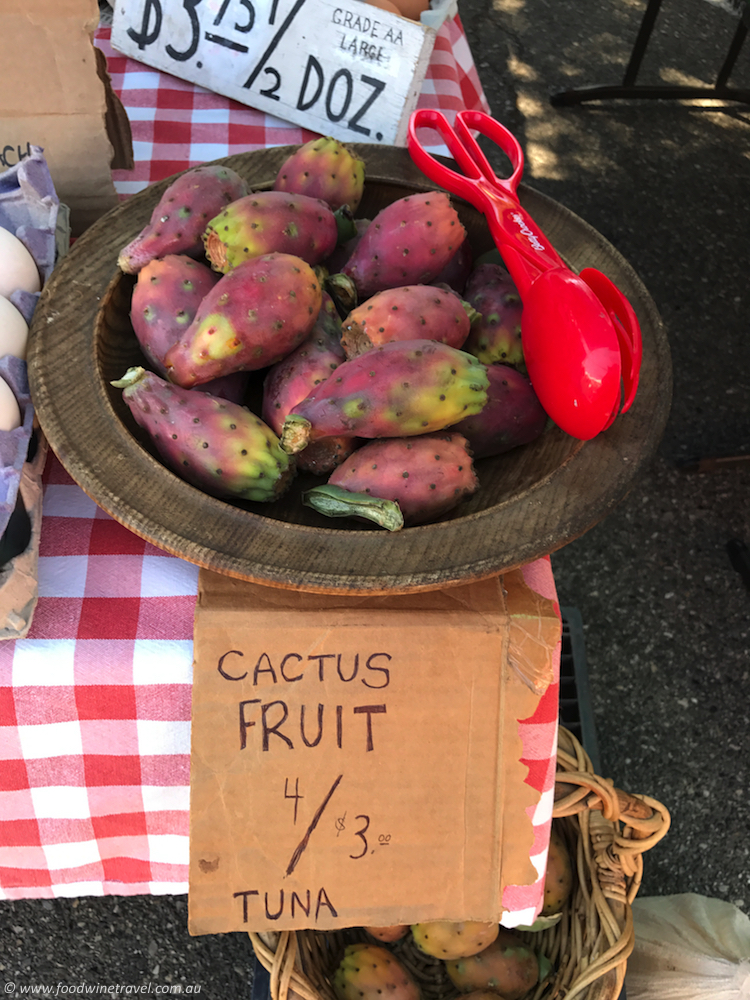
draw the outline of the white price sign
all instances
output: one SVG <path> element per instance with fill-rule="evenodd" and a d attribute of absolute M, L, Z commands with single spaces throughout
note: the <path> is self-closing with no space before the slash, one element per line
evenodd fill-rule
<path fill-rule="evenodd" d="M 415 108 L 434 43 L 436 29 L 392 14 L 360 0 L 119 0 L 114 7 L 112 44 L 115 49 L 146 64 L 303 127 L 345 141 L 404 145 L 409 115 Z"/>

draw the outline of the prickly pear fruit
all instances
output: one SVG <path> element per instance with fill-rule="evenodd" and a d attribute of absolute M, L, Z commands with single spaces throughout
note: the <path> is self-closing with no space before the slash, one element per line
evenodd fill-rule
<path fill-rule="evenodd" d="M 364 161 L 357 157 L 343 144 L 330 136 L 321 136 L 302 145 L 283 162 L 274 183 L 274 190 L 297 194 L 302 194 L 325 201 L 334 211 L 346 204 L 354 213 L 361 200 L 364 188 L 365 170 Z"/>
<path fill-rule="evenodd" d="M 277 434 L 281 433 L 285 419 L 291 410 L 334 371 L 346 359 L 340 340 L 341 322 L 332 299 L 324 292 L 322 307 L 311 333 L 297 348 L 269 369 L 264 379 L 261 416 Z M 354 449 L 356 440 L 352 438 L 332 437 L 320 439 L 301 452 L 297 463 L 300 470 L 321 474 L 329 473 Z"/>
<path fill-rule="evenodd" d="M 191 391 L 171 384 L 139 366 L 128 369 L 123 378 L 112 382 L 113 386 L 123 389 L 123 398 L 137 423 L 147 432 L 165 462 L 176 474 L 202 491 L 221 498 L 239 498 L 255 501 L 271 501 L 282 495 L 294 476 L 294 465 L 280 448 L 278 438 L 262 420 L 243 407 L 199 391 Z"/>
<path fill-rule="evenodd" d="M 349 259 L 358 245 L 371 220 L 367 219 L 354 219 L 355 234 L 344 242 L 340 242 L 326 260 L 323 262 L 329 275 L 338 274 Z"/>
<path fill-rule="evenodd" d="M 294 195 L 279 191 L 260 191 L 236 200 L 208 222 L 203 237 L 206 256 L 214 269 L 225 274 L 242 262 L 268 253 L 277 252 L 295 255 L 312 265 L 319 263 L 331 253 L 339 241 L 339 219 L 348 234 L 355 235 L 354 223 L 343 214 L 337 216 L 324 201 L 303 195 Z"/>
<path fill-rule="evenodd" d="M 469 957 L 482 951 L 497 938 L 501 926 L 496 922 L 481 922 L 477 921 L 455 922 L 441 920 L 415 924 L 411 928 L 413 938 L 418 948 L 427 955 L 447 961 L 453 959 Z"/>
<path fill-rule="evenodd" d="M 152 213 L 149 223 L 136 238 L 121 250 L 118 260 L 119 269 L 127 273 L 136 273 L 151 260 L 170 254 L 185 254 L 199 256 L 203 250 L 202 236 L 208 221 L 219 213 L 225 205 L 246 195 L 249 190 L 244 180 L 230 167 L 216 165 L 205 165 L 189 169 L 168 186 Z"/>
<path fill-rule="evenodd" d="M 479 314 L 480 318 L 473 323 L 471 331 L 464 348 L 485 364 L 502 363 L 524 368 L 521 332 L 522 302 L 516 286 L 507 270 L 503 266 L 493 263 L 485 263 L 474 267 L 464 290 L 464 297 Z"/>
<path fill-rule="evenodd" d="M 397 503 L 404 526 L 434 521 L 457 506 L 461 501 L 475 492 L 478 485 L 466 439 L 452 430 L 415 437 L 374 440 L 362 445 L 333 471 L 326 487 L 315 487 L 304 493 L 302 502 L 329 516 L 347 516 L 366 517 L 391 530 L 398 530 L 402 524 L 392 524 L 389 503 Z M 420 939 L 413 927 L 414 938 L 420 945 Z M 484 945 L 491 940 L 487 934 Z"/>
<path fill-rule="evenodd" d="M 541 913 L 542 917 L 560 913 L 571 894 L 573 886 L 573 875 L 572 860 L 567 845 L 560 832 L 553 822 L 550 835 L 545 882 L 543 907 Z"/>
<path fill-rule="evenodd" d="M 465 436 L 475 459 L 498 455 L 518 446 L 529 443 L 539 437 L 545 429 L 548 418 L 527 376 L 508 365 L 493 364 L 486 367 L 489 380 L 487 403 L 481 412 L 461 420 L 451 428 Z"/>
<path fill-rule="evenodd" d="M 446 284 L 461 296 L 474 266 L 473 253 L 468 236 L 462 242 L 444 267 L 431 283 L 437 285 Z"/>
<path fill-rule="evenodd" d="M 498 993 L 506 1000 L 519 1000 L 536 985 L 539 979 L 539 961 L 534 951 L 526 945 L 520 936 L 501 927 L 495 940 L 484 950 L 473 956 L 446 961 L 445 967 L 449 978 L 462 993 L 489 989 Z"/>
<path fill-rule="evenodd" d="M 429 339 L 445 343 L 455 348 L 461 348 L 468 336 L 471 324 L 471 316 L 461 299 L 453 291 L 428 285 L 407 285 L 381 291 L 350 311 L 343 321 L 341 343 L 347 358 L 353 358 L 379 345 L 400 340 Z"/>
<path fill-rule="evenodd" d="M 313 440 L 332 435 L 369 438 L 414 436 L 438 431 L 481 409 L 486 404 L 488 381 L 486 370 L 474 357 L 447 345 L 428 340 L 412 340 L 386 344 L 343 363 L 330 378 L 321 384 L 286 417 L 282 433 L 282 446 L 292 454 L 300 451 Z"/>
<path fill-rule="evenodd" d="M 219 276 L 204 264 L 185 255 L 168 255 L 148 262 L 139 272 L 132 296 L 130 316 L 134 331 L 146 359 L 158 374 L 165 375 L 164 357 L 169 349 L 182 335 L 192 322 L 202 300 L 219 280 Z"/>
<path fill-rule="evenodd" d="M 340 274 L 329 279 L 335 298 L 341 285 L 356 292 L 356 301 L 360 302 L 383 289 L 409 284 L 428 284 L 435 280 L 465 238 L 466 231 L 448 197 L 444 192 L 432 191 L 406 196 L 387 205 L 374 218 Z"/>
<path fill-rule="evenodd" d="M 409 925 L 405 924 L 397 924 L 399 925 L 379 926 L 368 926 L 364 929 L 375 939 L 385 943 L 392 943 L 405 937 L 409 931 Z"/>
<path fill-rule="evenodd" d="M 234 371 L 253 371 L 272 365 L 296 348 L 311 332 L 322 303 L 322 290 L 312 267 L 296 256 L 274 253 L 247 260 L 221 278 L 203 300 L 192 323 L 181 338 L 166 354 L 165 363 L 170 380 L 186 388 L 201 384 Z"/>
<path fill-rule="evenodd" d="M 332 984 L 337 1000 L 420 1000 L 419 988 L 409 972 L 389 950 L 377 944 L 356 943 L 347 946 L 342 959 L 333 976 Z"/>

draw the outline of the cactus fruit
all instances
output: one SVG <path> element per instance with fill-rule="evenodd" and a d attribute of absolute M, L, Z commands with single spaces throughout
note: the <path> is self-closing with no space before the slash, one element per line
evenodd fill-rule
<path fill-rule="evenodd" d="M 472 316 L 458 295 L 449 290 L 428 285 L 407 285 L 381 291 L 350 311 L 343 322 L 341 343 L 347 358 L 353 358 L 379 345 L 400 340 L 429 339 L 445 343 L 455 348 L 461 348 L 469 334 Z"/>
<path fill-rule="evenodd" d="M 487 399 L 488 378 L 485 367 L 472 356 L 439 342 L 427 340 L 412 340 L 387 344 L 343 363 L 330 378 L 321 384 L 286 417 L 282 433 L 282 446 L 292 454 L 300 451 L 313 441 L 329 435 L 370 438 L 415 436 L 441 430 L 482 409 Z"/>
<path fill-rule="evenodd" d="M 337 1000 L 420 1000 L 419 988 L 409 972 L 389 950 L 379 945 L 363 943 L 347 945 L 342 959 L 333 976 L 332 983 Z"/>
<path fill-rule="evenodd" d="M 202 236 L 208 221 L 219 213 L 227 204 L 248 194 L 247 184 L 236 172 L 226 166 L 204 165 L 187 170 L 168 186 L 154 210 L 148 224 L 137 237 L 121 250 L 118 259 L 119 268 L 126 273 L 136 273 L 151 260 L 170 254 L 184 254 L 199 256 L 203 250 Z"/>
<path fill-rule="evenodd" d="M 573 887 L 573 873 L 572 860 L 567 845 L 553 822 L 551 830 L 545 879 L 543 907 L 541 911 L 541 916 L 548 916 L 561 912 L 565 903 L 571 895 Z"/>
<path fill-rule="evenodd" d="M 497 922 L 484 922 L 476 921 L 454 922 L 441 920 L 415 924 L 411 928 L 414 942 L 423 953 L 445 961 L 473 956 L 486 948 L 497 938 L 500 927 Z"/>
<path fill-rule="evenodd" d="M 520 936 L 501 927 L 495 940 L 484 950 L 473 956 L 451 960 L 445 963 L 446 972 L 457 989 L 465 994 L 477 990 L 493 990 L 506 1000 L 519 1000 L 538 983 L 540 970 L 539 961 L 534 951 L 526 945 Z"/>
<path fill-rule="evenodd" d="M 254 501 L 273 501 L 285 492 L 295 473 L 294 464 L 280 448 L 278 438 L 262 420 L 245 408 L 202 392 L 183 389 L 140 367 L 131 367 L 122 379 L 111 382 L 113 386 L 123 389 L 123 398 L 137 423 L 147 432 L 165 462 L 176 474 L 202 491 L 221 498 L 238 498 Z"/>
<path fill-rule="evenodd" d="M 348 204 L 352 213 L 356 211 L 363 194 L 365 175 L 365 163 L 339 141 L 329 136 L 321 136 L 302 145 L 286 159 L 279 170 L 274 183 L 274 190 L 297 194 L 302 194 L 325 201 L 334 210 Z"/>
<path fill-rule="evenodd" d="M 436 285 L 445 284 L 460 295 L 462 295 L 474 265 L 473 253 L 468 235 L 462 242 L 444 267 L 431 283 Z"/>
<path fill-rule="evenodd" d="M 166 354 L 165 363 L 169 379 L 187 389 L 235 371 L 253 371 L 272 365 L 296 348 L 311 332 L 322 303 L 322 289 L 311 266 L 294 255 L 274 253 L 247 260 L 222 277 L 203 300 L 192 323 L 181 338 Z"/>
<path fill-rule="evenodd" d="M 134 331 L 146 359 L 158 374 L 165 375 L 164 357 L 169 349 L 183 334 L 192 322 L 202 300 L 219 280 L 219 276 L 204 264 L 186 255 L 168 255 L 149 262 L 139 272 L 132 296 L 130 316 Z"/>
<path fill-rule="evenodd" d="M 364 928 L 375 939 L 385 943 L 393 943 L 405 937 L 409 931 L 409 924 L 397 924 L 399 925 L 377 926 L 368 926 Z"/>
<path fill-rule="evenodd" d="M 466 436 L 475 459 L 501 454 L 518 446 L 529 443 L 540 436 L 547 425 L 548 417 L 537 397 L 527 376 L 508 365 L 493 364 L 486 367 L 489 380 L 487 404 L 480 412 L 460 421 L 450 428 Z"/>
<path fill-rule="evenodd" d="M 361 302 L 381 290 L 407 284 L 428 284 L 435 280 L 466 237 L 466 231 L 446 192 L 431 191 L 406 196 L 384 207 L 373 219 L 340 274 L 331 276 L 329 286 L 335 297 L 341 296 L 343 301 Z"/>
<path fill-rule="evenodd" d="M 355 230 L 354 236 L 342 242 L 340 242 L 326 260 L 323 262 L 329 274 L 335 274 L 341 271 L 343 267 L 349 259 L 358 245 L 371 220 L 364 218 L 353 219 Z"/>
<path fill-rule="evenodd" d="M 277 434 L 281 434 L 285 418 L 291 410 L 333 372 L 346 359 L 340 342 L 341 322 L 332 299 L 324 292 L 322 307 L 311 333 L 297 348 L 269 369 L 264 379 L 261 415 L 266 422 Z M 299 455 L 298 470 L 322 474 L 332 471 L 355 447 L 356 439 L 337 437 L 322 438 L 309 446 Z"/>
<path fill-rule="evenodd" d="M 474 267 L 464 290 L 464 297 L 479 314 L 480 318 L 472 324 L 472 329 L 464 348 L 485 364 L 502 363 L 524 368 L 521 332 L 522 302 L 516 286 L 507 270 L 501 265 L 493 263 L 483 263 Z"/>
<path fill-rule="evenodd" d="M 478 485 L 466 439 L 452 430 L 415 437 L 374 440 L 362 445 L 333 471 L 326 486 L 316 487 L 303 493 L 303 503 L 327 515 L 366 517 L 391 530 L 399 530 L 401 523 L 391 524 L 391 504 L 398 504 L 403 525 L 408 526 L 436 520 L 475 492 Z M 469 938 L 475 927 L 467 924 L 464 933 L 458 924 L 453 936 Z M 444 941 L 448 936 L 443 925 L 434 925 L 435 940 Z M 429 925 L 419 925 L 419 932 L 412 928 L 415 940 L 421 946 L 423 928 L 425 940 Z M 490 935 L 485 929 L 482 944 L 477 950 L 489 943 Z M 440 958 L 456 956 L 440 954 Z"/>
<path fill-rule="evenodd" d="M 264 191 L 250 194 L 233 202 L 208 222 L 203 237 L 206 256 L 215 270 L 225 274 L 242 262 L 266 254 L 275 252 L 296 255 L 311 265 L 318 264 L 331 254 L 339 240 L 353 236 L 356 231 L 353 221 L 343 210 L 337 216 L 324 201 L 303 195 L 294 195 L 279 191 Z"/>

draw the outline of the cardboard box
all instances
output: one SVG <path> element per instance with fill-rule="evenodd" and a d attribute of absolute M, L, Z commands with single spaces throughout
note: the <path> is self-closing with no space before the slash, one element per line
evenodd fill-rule
<path fill-rule="evenodd" d="M 385 925 L 435 919 L 501 920 L 504 887 L 536 884 L 540 875 L 530 859 L 534 838 L 532 816 L 541 796 L 527 782 L 518 722 L 535 715 L 543 693 L 556 676 L 561 621 L 555 604 L 530 590 L 520 573 L 422 594 L 346 598 L 278 590 L 239 581 L 201 570 L 196 618 L 192 732 L 189 927 L 191 935 L 246 930 L 330 929 L 371 924 Z"/>
<path fill-rule="evenodd" d="M 33 145 L 42 148 L 60 201 L 69 206 L 72 235 L 76 236 L 118 202 L 111 174 L 112 166 L 132 168 L 132 144 L 127 116 L 111 88 L 103 55 L 93 46 L 93 33 L 99 20 L 98 0 L 4 0 L 0 9 L 0 53 L 5 83 L 0 100 L 0 172 L 13 166 L 30 154 Z"/>

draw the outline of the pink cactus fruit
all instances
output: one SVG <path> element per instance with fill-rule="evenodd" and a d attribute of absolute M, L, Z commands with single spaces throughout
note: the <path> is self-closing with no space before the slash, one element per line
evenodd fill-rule
<path fill-rule="evenodd" d="M 407 284 L 428 284 L 435 280 L 466 237 L 466 231 L 445 192 L 432 191 L 405 196 L 384 207 L 373 219 L 341 273 L 356 292 L 356 301 L 360 302 L 381 290 Z M 333 288 L 345 283 L 339 275 Z"/>
<path fill-rule="evenodd" d="M 327 259 L 323 262 L 329 274 L 335 274 L 340 272 L 351 256 L 361 240 L 364 233 L 369 225 L 371 220 L 366 218 L 354 219 L 355 234 L 351 238 L 339 243 L 334 249 Z"/>
<path fill-rule="evenodd" d="M 166 375 L 164 357 L 171 346 L 181 337 L 192 322 L 202 300 L 219 280 L 219 276 L 205 265 L 185 255 L 171 255 L 152 260 L 139 271 L 132 296 L 130 316 L 134 331 L 147 362 L 159 375 Z"/>
<path fill-rule="evenodd" d="M 479 314 L 480 318 L 473 323 L 471 331 L 464 348 L 485 364 L 512 364 L 525 370 L 521 336 L 522 302 L 516 286 L 507 270 L 501 265 L 493 263 L 482 263 L 474 268 L 464 290 L 464 297 Z"/>
<path fill-rule="evenodd" d="M 118 259 L 119 268 L 126 273 L 136 273 L 151 260 L 171 254 L 201 255 L 203 250 L 203 234 L 208 220 L 214 217 L 229 203 L 246 195 L 249 191 L 246 182 L 231 168 L 218 165 L 204 165 L 190 169 L 179 176 L 166 189 L 152 213 L 149 223 L 138 236 L 121 250 Z"/>
<path fill-rule="evenodd" d="M 445 266 L 431 283 L 437 285 L 446 284 L 458 294 L 462 295 L 474 265 L 473 249 L 467 236 L 461 243 Z"/>
<path fill-rule="evenodd" d="M 487 405 L 481 411 L 458 422 L 453 428 L 466 436 L 475 459 L 501 454 L 516 447 L 536 440 L 543 432 L 547 424 L 548 418 L 527 376 L 510 366 L 497 364 L 486 366 L 489 380 Z"/>
<path fill-rule="evenodd" d="M 260 191 L 236 200 L 208 222 L 203 237 L 206 256 L 214 269 L 225 274 L 242 262 L 268 253 L 277 252 L 295 255 L 312 265 L 318 264 L 331 254 L 340 239 L 339 224 L 344 235 L 355 232 L 352 220 L 343 212 L 337 216 L 326 203 L 319 199 L 277 191 Z"/>
<path fill-rule="evenodd" d="M 334 371 L 346 359 L 340 340 L 341 322 L 332 299 L 324 292 L 322 307 L 311 333 L 294 351 L 268 369 L 263 384 L 262 418 L 279 436 L 288 413 Z M 354 448 L 357 440 L 335 436 L 321 439 L 308 446 L 298 457 L 298 470 L 322 475 L 331 472 Z"/>
<path fill-rule="evenodd" d="M 364 516 L 381 506 L 377 501 L 387 501 L 397 505 L 401 512 L 404 527 L 434 521 L 458 506 L 460 502 L 474 493 L 479 485 L 466 439 L 451 429 L 439 433 L 407 438 L 382 439 L 365 443 L 331 473 L 327 486 L 311 488 L 303 496 L 304 503 L 333 516 Z"/>
<path fill-rule="evenodd" d="M 471 355 L 436 341 L 419 339 L 386 344 L 342 363 L 336 371 L 295 407 L 285 420 L 282 432 L 282 446 L 292 454 L 301 451 L 311 442 L 327 436 L 337 435 L 368 438 L 413 436 L 438 431 L 482 409 L 486 403 L 488 380 L 486 368 Z"/>
<path fill-rule="evenodd" d="M 400 340 L 429 339 L 438 341 L 460 349 L 469 335 L 473 311 L 451 290 L 428 285 L 405 285 L 376 293 L 351 311 L 343 321 L 341 343 L 347 358 L 356 357 L 379 345 Z"/>
<path fill-rule="evenodd" d="M 311 332 L 322 303 L 322 290 L 313 269 L 297 256 L 274 253 L 247 260 L 222 277 L 202 301 L 193 321 L 180 340 L 171 347 L 165 358 L 168 376 L 171 381 L 188 388 L 236 371 L 253 371 L 272 365 L 296 348 Z"/>
<path fill-rule="evenodd" d="M 138 425 L 144 429 L 169 468 L 192 485 L 213 496 L 266 502 L 276 499 L 287 489 L 295 473 L 294 464 L 280 447 L 277 436 L 261 419 L 244 407 L 215 397 L 205 392 L 183 389 L 140 367 L 131 367 L 123 378 L 112 382 L 113 386 L 123 389 L 123 398 Z"/>
<path fill-rule="evenodd" d="M 365 163 L 340 142 L 329 136 L 321 136 L 302 145 L 286 159 L 280 168 L 274 183 L 274 190 L 297 194 L 302 194 L 325 201 L 334 211 L 346 204 L 354 213 L 362 198 L 365 176 Z"/>
<path fill-rule="evenodd" d="M 333 989 L 337 1000 L 420 1000 L 420 991 L 411 974 L 390 950 L 380 945 L 361 943 L 347 945 L 342 959 L 332 978 Z"/>

